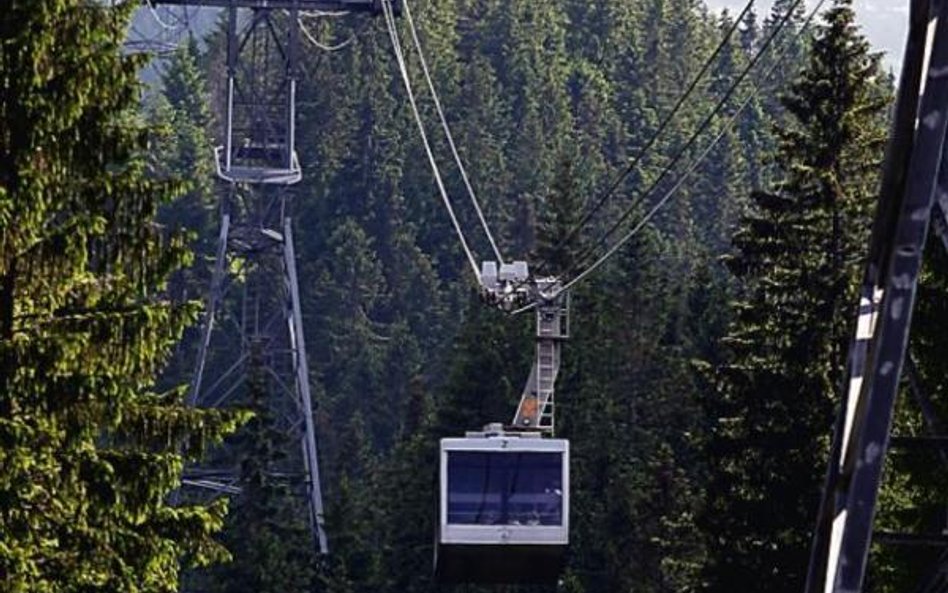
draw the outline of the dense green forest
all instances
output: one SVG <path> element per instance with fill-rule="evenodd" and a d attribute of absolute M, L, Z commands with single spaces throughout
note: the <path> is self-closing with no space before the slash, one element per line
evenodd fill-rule
<path fill-rule="evenodd" d="M 182 573 L 209 592 L 400 592 L 441 591 L 431 572 L 438 439 L 512 418 L 533 354 L 531 316 L 512 317 L 483 304 L 437 193 L 381 20 L 357 14 L 311 22 L 312 33 L 328 43 L 353 39 L 338 52 L 305 45 L 296 141 L 305 176 L 291 193 L 331 556 L 319 557 L 287 491 L 267 481 L 264 469 L 279 449 L 264 405 L 226 412 L 188 409 L 182 403 L 197 346 L 197 302 L 209 282 L 223 189 L 213 179 L 226 50 L 223 21 L 203 39 L 192 39 L 160 65 L 161 87 L 144 92 L 134 79 L 144 59 L 119 52 L 131 9 L 91 9 L 78 1 L 42 0 L 45 11 L 24 7 L 0 15 L 0 99 L 0 561 L 3 591 L 175 591 Z M 854 22 L 850 0 L 838 0 L 811 24 L 796 1 L 777 0 L 767 16 L 748 11 L 692 96 L 581 234 L 569 236 L 583 213 L 646 146 L 732 25 L 736 15 L 712 13 L 698 0 L 550 0 L 416 0 L 412 5 L 430 66 L 464 162 L 505 255 L 558 274 L 603 250 L 597 239 L 633 203 L 633 225 L 717 133 L 722 139 L 670 203 L 602 268 L 572 292 L 572 330 L 558 384 L 557 435 L 572 442 L 571 544 L 558 592 L 801 591 L 887 133 L 892 83 Z M 230 503 L 172 505 L 183 465 L 235 430 L 241 435 L 244 495 Z M 948 406 L 944 371 L 948 263 L 940 252 L 925 271 L 919 307 L 921 341 L 912 354 L 938 406 Z M 880 520 L 890 527 L 925 525 L 944 513 L 946 485 L 930 466 L 893 456 L 919 479 L 886 486 Z M 872 591 L 903 591 L 926 556 L 874 549 Z M 696 145 L 688 139 L 762 46 L 769 49 Z M 917 413 L 906 407 L 896 420 L 906 431 L 921 430 Z M 419 105 L 431 130 L 438 126 L 434 103 L 423 94 Z M 453 172 L 444 179 L 451 196 L 464 196 L 462 178 Z M 475 212 L 457 199 L 464 228 L 477 229 Z M 687 146 L 686 159 L 665 179 L 661 171 Z M 490 246 L 478 235 L 473 247 L 486 258 Z M 436 134 L 438 158 L 451 154 Z"/>

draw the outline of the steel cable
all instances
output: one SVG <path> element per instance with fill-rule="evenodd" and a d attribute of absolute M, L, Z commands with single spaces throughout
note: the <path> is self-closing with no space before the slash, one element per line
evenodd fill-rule
<path fill-rule="evenodd" d="M 498 262 L 502 264 L 504 260 L 484 215 L 457 149 L 429 70 L 409 6 L 409 2 L 406 1 L 402 3 L 403 10 L 425 78 L 444 131 L 445 135 L 453 156 L 481 225 L 489 241 Z"/>
<path fill-rule="evenodd" d="M 734 33 L 754 4 L 754 0 L 748 0 L 747 4 L 731 25 L 725 35 L 681 96 L 677 100 L 671 111 L 665 117 L 656 130 L 626 168 L 608 187 L 595 202 L 592 208 L 587 210 L 576 224 L 569 230 L 564 238 L 560 240 L 554 249 L 556 251 L 563 249 L 606 203 L 613 196 L 620 186 L 627 178 L 642 162 L 675 119 L 678 113 L 695 90 L 710 68 L 716 61 L 721 52 L 727 47 Z"/>
<path fill-rule="evenodd" d="M 551 298 L 570 288 L 590 275 L 638 233 L 673 196 L 710 153 L 714 147 L 737 121 L 738 117 L 760 91 L 762 86 L 758 85 L 738 108 L 719 133 L 693 161 L 690 166 L 671 189 L 652 207 L 642 220 L 585 270 L 570 280 L 554 293 Z M 803 0 L 796 0 L 783 16 L 776 27 L 716 107 L 691 138 L 684 148 L 679 152 L 660 177 L 651 185 L 644 195 L 649 195 L 658 185 L 664 177 L 705 130 L 716 115 L 723 109 L 730 97 L 769 48 L 776 36 L 781 32 L 787 21 Z M 826 0 L 819 0 L 793 39 L 799 39 L 806 31 Z M 763 78 L 763 82 L 768 80 L 781 64 L 792 44 L 787 44 Z M 597 243 L 602 244 L 628 217 L 633 211 L 628 208 L 623 215 Z"/>
<path fill-rule="evenodd" d="M 472 269 L 475 279 L 479 280 L 480 275 L 476 260 L 468 245 L 442 180 L 438 166 L 436 162 L 418 109 L 396 27 L 391 0 L 381 0 L 382 9 L 398 66 L 401 74 L 414 118 L 420 133 L 423 145 L 435 178 L 437 186 L 461 245 Z"/>

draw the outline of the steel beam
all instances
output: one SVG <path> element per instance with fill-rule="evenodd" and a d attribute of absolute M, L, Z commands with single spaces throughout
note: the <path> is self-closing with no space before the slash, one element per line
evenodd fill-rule
<path fill-rule="evenodd" d="M 948 127 L 948 2 L 940 3 L 933 36 L 928 36 L 931 17 L 927 0 L 912 2 L 911 23 L 892 137 L 890 141 L 862 291 L 859 315 L 848 363 L 848 377 L 843 386 L 842 407 L 837 425 L 814 539 L 806 587 L 807 593 L 856 593 L 862 591 L 865 576 L 884 461 L 890 441 L 895 402 L 905 359 L 922 258 L 935 204 L 948 198 L 948 167 L 943 160 Z M 922 65 L 928 62 L 924 90 L 920 103 Z"/>
<path fill-rule="evenodd" d="M 564 292 L 551 299 L 547 299 L 542 295 L 556 292 L 561 286 L 558 280 L 551 278 L 537 280 L 535 290 L 537 296 L 536 317 L 535 352 L 534 361 L 511 427 L 520 430 L 541 430 L 553 435 L 555 428 L 555 384 L 560 368 L 562 343 L 569 337 L 569 292 Z"/>
<path fill-rule="evenodd" d="M 230 215 L 224 214 L 222 219 L 210 289 L 207 295 L 196 367 L 192 380 L 188 398 L 188 405 L 195 406 L 199 395 L 214 325 L 214 318 L 222 298 L 224 274 L 226 262 L 226 250 L 230 225 Z"/>
<path fill-rule="evenodd" d="M 284 225 L 284 258 L 290 310 L 287 319 L 294 364 L 299 411 L 304 429 L 301 434 L 301 441 L 306 473 L 307 492 L 309 501 L 311 525 L 317 536 L 318 544 L 321 553 L 328 554 L 328 545 L 324 522 L 323 506 L 311 393 L 309 382 L 309 373 L 303 326 L 296 265 L 296 259 L 290 218 L 286 218 Z"/>
<path fill-rule="evenodd" d="M 366 12 L 374 14 L 381 14 L 382 10 L 381 0 L 153 0 L 153 4 L 206 7 L 253 9 L 271 9 L 286 10 L 296 8 L 305 11 L 341 12 Z"/>
<path fill-rule="evenodd" d="M 227 10 L 226 85 L 223 100 L 223 145 L 215 150 L 218 176 L 225 184 L 222 222 L 211 283 L 188 402 L 196 406 L 247 405 L 252 385 L 266 389 L 264 406 L 280 430 L 301 447 L 267 469 L 269 475 L 293 484 L 296 496 L 304 493 L 314 539 L 320 553 L 328 552 L 308 367 L 291 222 L 287 216 L 288 186 L 301 180 L 302 172 L 296 150 L 296 94 L 300 60 L 299 15 L 305 11 L 383 13 L 382 0 L 151 0 L 150 4 L 218 8 Z M 231 452 L 219 451 L 206 461 L 219 469 L 189 468 L 183 485 L 227 495 L 240 495 L 239 468 Z M 239 303 L 226 295 L 225 286 L 244 286 L 243 297 Z M 231 259 L 243 262 L 240 271 L 229 270 Z"/>

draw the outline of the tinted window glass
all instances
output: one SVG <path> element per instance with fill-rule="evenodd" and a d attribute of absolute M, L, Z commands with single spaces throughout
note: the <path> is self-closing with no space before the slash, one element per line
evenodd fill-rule
<path fill-rule="evenodd" d="M 447 506 L 448 524 L 514 525 L 562 525 L 562 458 L 560 453 L 452 451 L 448 453 Z"/>

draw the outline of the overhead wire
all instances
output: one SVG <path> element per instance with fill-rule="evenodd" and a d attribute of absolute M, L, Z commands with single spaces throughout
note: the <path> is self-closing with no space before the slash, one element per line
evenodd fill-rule
<path fill-rule="evenodd" d="M 194 36 L 191 26 L 191 18 L 192 10 L 196 11 L 200 8 L 178 7 L 158 7 L 156 0 L 144 0 L 145 7 L 159 27 L 157 32 L 146 34 L 135 23 L 141 19 L 134 19 L 129 28 L 129 35 L 125 45 L 133 51 L 139 51 L 161 57 L 173 53 L 179 46 L 182 32 L 186 32 L 190 37 Z M 159 72 L 163 71 L 158 60 L 153 66 Z M 113 0 L 112 5 L 117 5 Z"/>
<path fill-rule="evenodd" d="M 567 246 L 570 242 L 615 193 L 621 185 L 628 177 L 642 162 L 675 119 L 681 109 L 697 88 L 699 84 L 709 70 L 716 62 L 718 57 L 729 44 L 735 32 L 748 13 L 753 7 L 755 0 L 748 0 L 743 9 L 734 20 L 721 40 L 712 53 L 705 61 L 701 68 L 672 108 L 666 115 L 646 143 L 638 152 L 626 168 L 608 185 L 606 189 L 586 212 L 581 217 L 558 243 L 553 250 L 558 251 Z"/>
<path fill-rule="evenodd" d="M 158 12 L 152 1 L 153 0 L 145 0 L 148 8 L 153 18 L 163 29 L 167 30 L 174 29 L 175 27 L 163 21 Z"/>
<path fill-rule="evenodd" d="M 738 117 L 760 91 L 762 87 L 758 85 L 751 92 L 715 137 L 695 159 L 677 181 L 635 226 L 586 269 L 564 284 L 548 297 L 553 298 L 577 284 L 590 275 L 604 263 L 639 232 L 676 193 L 690 176 L 694 173 L 711 151 L 737 121 Z M 803 0 L 796 0 L 783 16 L 772 33 L 764 42 L 751 61 L 743 70 L 722 99 L 685 147 L 665 170 L 669 171 L 698 136 L 702 134 L 713 117 L 722 109 L 733 93 L 740 85 L 753 67 L 757 64 Z M 809 27 L 826 0 L 819 0 L 794 36 L 793 40 L 799 39 Z M 767 81 L 781 64 L 792 44 L 787 43 L 761 81 Z M 627 210 L 599 242 L 602 243 L 628 216 L 633 211 Z M 661 177 L 648 188 L 644 195 L 648 195 L 660 184 Z"/>
<path fill-rule="evenodd" d="M 473 271 L 474 276 L 479 279 L 479 271 L 476 260 L 467 242 L 444 185 L 428 139 L 412 88 L 395 21 L 391 0 L 381 0 L 382 10 L 397 63 L 406 91 L 414 118 L 420 133 L 421 139 L 439 191 L 463 250 Z"/>
<path fill-rule="evenodd" d="M 346 48 L 356 40 L 357 36 L 356 34 L 352 34 L 345 40 L 337 44 L 331 45 L 323 43 L 316 38 L 305 24 L 301 16 L 296 20 L 300 30 L 304 36 L 312 45 L 321 50 L 329 52 L 336 52 Z"/>
<path fill-rule="evenodd" d="M 304 10 L 300 14 L 307 17 L 317 18 L 330 17 L 340 17 L 349 15 L 351 11 L 328 11 L 312 9 Z"/>
<path fill-rule="evenodd" d="M 424 54 L 409 6 L 410 2 L 402 2 L 402 9 L 409 28 L 428 88 L 431 95 L 450 149 L 461 176 L 466 189 L 481 225 L 487 237 L 498 263 L 503 264 L 504 262 L 501 252 L 487 222 L 456 146 L 439 97 L 434 85 Z"/>

